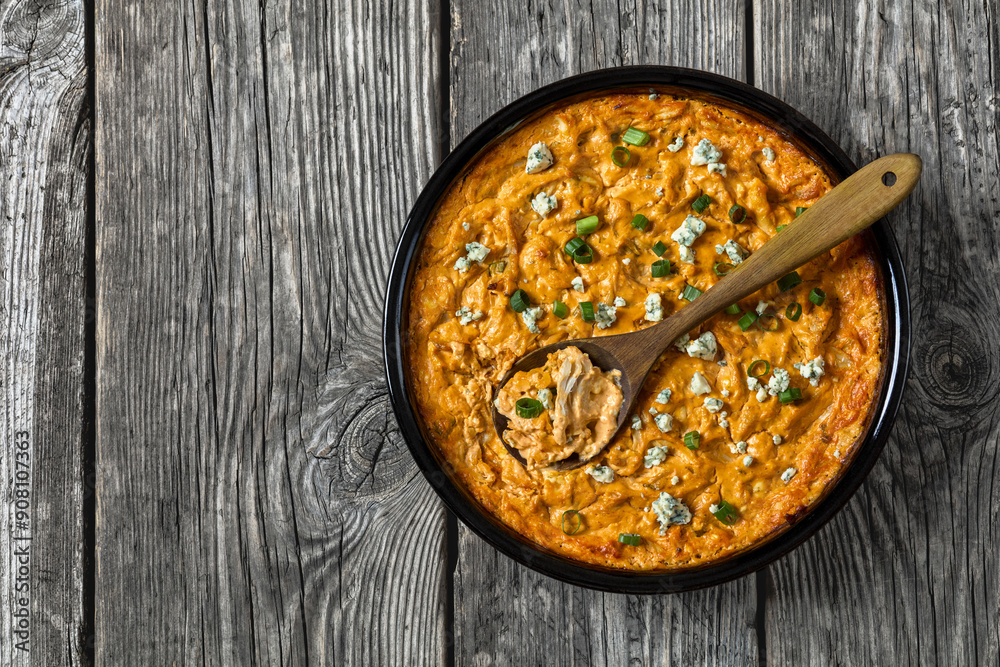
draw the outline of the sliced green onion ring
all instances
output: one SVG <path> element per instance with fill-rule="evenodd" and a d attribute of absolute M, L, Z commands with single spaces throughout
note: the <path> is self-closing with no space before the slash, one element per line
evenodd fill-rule
<path fill-rule="evenodd" d="M 721 500 L 718 504 L 715 505 L 716 509 L 712 513 L 720 522 L 728 526 L 734 525 L 739 517 L 736 508 L 725 500 Z"/>
<path fill-rule="evenodd" d="M 794 387 L 779 393 L 779 399 L 785 405 L 801 398 L 801 393 L 800 389 Z"/>
<path fill-rule="evenodd" d="M 746 221 L 747 216 L 747 212 L 744 206 L 736 204 L 731 207 L 728 214 L 731 221 L 736 224 L 740 224 Z"/>
<path fill-rule="evenodd" d="M 555 300 L 553 303 L 553 313 L 556 317 L 563 318 L 568 314 L 568 309 L 567 305 L 563 302 L 559 300 Z"/>
<path fill-rule="evenodd" d="M 754 323 L 757 319 L 757 313 L 751 310 L 743 314 L 743 316 L 738 320 L 738 324 L 743 332 L 747 331 Z"/>
<path fill-rule="evenodd" d="M 540 416 L 544 411 L 544 406 L 539 400 L 525 397 L 517 400 L 515 406 L 517 416 L 522 418 L 531 419 Z"/>
<path fill-rule="evenodd" d="M 671 264 L 669 260 L 663 259 L 654 262 L 651 266 L 651 275 L 655 278 L 667 276 L 670 272 Z"/>
<path fill-rule="evenodd" d="M 640 535 L 636 534 L 621 533 L 618 538 L 618 542 L 633 546 L 639 546 L 642 542 L 642 538 Z"/>
<path fill-rule="evenodd" d="M 794 321 L 798 321 L 802 313 L 802 309 L 801 305 L 797 302 L 793 302 L 786 307 L 785 315 L 788 320 Z"/>
<path fill-rule="evenodd" d="M 593 303 L 589 301 L 579 302 L 579 305 L 581 316 L 584 321 L 592 322 L 596 319 L 594 311 Z"/>
<path fill-rule="evenodd" d="M 648 224 L 648 218 L 642 214 L 636 214 L 630 223 L 632 227 L 641 231 L 645 231 Z"/>
<path fill-rule="evenodd" d="M 780 225 L 779 224 L 776 228 L 776 232 L 780 232 L 781 231 L 788 226 L 784 224 Z"/>
<path fill-rule="evenodd" d="M 520 313 L 527 309 L 530 305 L 530 299 L 527 293 L 521 289 L 517 289 L 510 297 L 509 302 L 512 308 L 515 312 Z"/>
<path fill-rule="evenodd" d="M 776 282 L 777 286 L 781 292 L 789 291 L 801 283 L 802 281 L 799 275 L 795 270 L 790 273 L 785 275 Z"/>
<path fill-rule="evenodd" d="M 688 431 L 684 436 L 684 440 L 685 446 L 689 449 L 693 450 L 698 449 L 700 442 L 700 433 L 696 431 Z"/>
<path fill-rule="evenodd" d="M 747 370 L 747 375 L 750 377 L 757 378 L 765 376 L 770 370 L 770 365 L 768 361 L 761 359 L 757 359 L 751 363 Z M 760 369 L 760 365 L 764 365 L 762 369 Z"/>
<path fill-rule="evenodd" d="M 698 214 L 703 213 L 705 209 L 707 209 L 712 202 L 712 200 L 710 196 L 706 194 L 702 194 L 692 203 L 692 207 Z"/>
<path fill-rule="evenodd" d="M 574 535 L 582 529 L 583 525 L 583 516 L 578 510 L 567 510 L 563 512 L 561 522 L 562 531 L 567 535 Z"/>
<path fill-rule="evenodd" d="M 564 251 L 571 256 L 578 250 L 583 247 L 587 245 L 583 239 L 579 237 L 573 237 L 566 243 L 564 247 Z"/>
<path fill-rule="evenodd" d="M 809 299 L 814 305 L 821 306 L 824 302 L 826 298 L 826 293 L 822 289 L 818 288 L 814 288 L 809 295 Z"/>
<path fill-rule="evenodd" d="M 631 154 L 629 150 L 623 146 L 616 146 L 612 151 L 611 155 L 612 161 L 617 167 L 624 168 L 629 164 L 631 158 Z"/>
<path fill-rule="evenodd" d="M 689 301 L 689 302 L 693 301 L 703 294 L 703 292 L 697 288 L 690 285 L 686 285 L 682 293 L 681 298 Z"/>
<path fill-rule="evenodd" d="M 761 330 L 769 332 L 774 331 L 778 328 L 778 319 L 776 315 L 767 313 L 759 315 L 756 323 Z"/>
<path fill-rule="evenodd" d="M 600 223 L 598 216 L 592 215 L 576 221 L 576 230 L 578 235 L 589 234 L 596 231 Z"/>
<path fill-rule="evenodd" d="M 724 276 L 726 275 L 735 268 L 733 264 L 724 262 L 719 262 L 714 265 L 713 269 L 717 276 Z"/>
<path fill-rule="evenodd" d="M 584 243 L 584 247 L 577 249 L 572 256 L 575 262 L 582 264 L 591 263 L 593 260 L 593 249 L 588 245 Z"/>
<path fill-rule="evenodd" d="M 725 310 L 726 313 L 732 315 L 736 315 L 741 312 L 738 302 L 737 304 L 733 304 L 727 307 Z"/>
<path fill-rule="evenodd" d="M 657 255 L 662 257 L 662 255 L 667 251 L 667 246 L 661 241 L 657 241 L 651 248 L 652 252 Z"/>
<path fill-rule="evenodd" d="M 507 262 L 504 260 L 501 260 L 494 262 L 489 265 L 489 271 L 490 275 L 497 275 L 502 273 L 505 271 Z"/>
<path fill-rule="evenodd" d="M 796 218 L 806 211 L 808 207 L 804 207 L 800 206 L 795 208 L 795 216 Z"/>
<path fill-rule="evenodd" d="M 649 142 L 650 136 L 648 133 L 633 127 L 629 127 L 622 135 L 622 142 L 637 146 L 644 146 Z"/>

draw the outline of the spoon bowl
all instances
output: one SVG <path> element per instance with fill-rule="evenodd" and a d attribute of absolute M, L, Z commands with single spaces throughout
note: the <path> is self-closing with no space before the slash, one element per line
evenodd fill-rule
<path fill-rule="evenodd" d="M 562 341 L 537 349 L 518 359 L 498 384 L 496 395 L 516 373 L 543 366 L 550 353 L 573 346 L 587 354 L 594 365 L 604 371 L 619 370 L 621 374 L 622 403 L 610 441 L 623 429 L 638 400 L 644 382 L 657 359 L 676 340 L 726 308 L 803 265 L 868 227 L 902 202 L 918 182 L 922 167 L 921 159 L 915 154 L 900 153 L 883 157 L 864 166 L 833 189 L 703 294 L 660 323 L 631 333 Z M 494 402 L 492 410 L 493 423 L 499 438 L 510 454 L 523 464 L 527 464 L 521 453 L 504 439 L 509 419 L 498 411 Z M 546 466 L 554 470 L 569 470 L 583 466 L 592 459 L 581 459 L 576 454 Z"/>

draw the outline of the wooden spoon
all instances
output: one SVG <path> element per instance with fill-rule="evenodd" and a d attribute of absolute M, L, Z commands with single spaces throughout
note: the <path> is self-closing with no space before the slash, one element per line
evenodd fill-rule
<path fill-rule="evenodd" d="M 883 157 L 863 167 L 829 192 L 707 291 L 672 316 L 657 324 L 632 333 L 563 341 L 540 348 L 520 358 L 500 382 L 498 392 L 514 374 L 544 365 L 549 354 L 573 345 L 588 355 L 594 365 L 605 371 L 620 369 L 623 399 L 614 436 L 623 428 L 632 413 L 645 380 L 655 362 L 672 343 L 722 310 L 782 277 L 863 230 L 897 206 L 915 187 L 921 172 L 921 158 L 914 154 L 900 153 Z M 522 464 L 526 463 L 522 455 L 503 439 L 509 421 L 493 405 L 493 420 L 496 431 L 507 450 Z M 547 466 L 551 469 L 568 470 L 588 463 L 575 455 Z"/>

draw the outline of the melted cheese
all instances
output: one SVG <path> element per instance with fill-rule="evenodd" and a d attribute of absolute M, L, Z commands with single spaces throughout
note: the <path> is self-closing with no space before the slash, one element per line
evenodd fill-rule
<path fill-rule="evenodd" d="M 779 322 L 775 331 L 741 330 L 734 315 L 720 314 L 689 335 L 692 342 L 711 331 L 716 354 L 672 348 L 659 359 L 643 390 L 632 423 L 586 468 L 607 466 L 614 476 L 601 483 L 583 468 L 565 472 L 527 469 L 511 457 L 494 433 L 490 413 L 497 384 L 520 355 L 554 341 L 635 331 L 687 304 L 680 296 L 688 285 L 703 291 L 719 280 L 712 266 L 755 251 L 794 218 L 796 206 L 808 207 L 832 187 L 831 177 L 781 134 L 734 110 L 696 100 L 622 93 L 588 99 L 552 111 L 517 128 L 478 157 L 444 197 L 426 235 L 411 289 L 407 352 L 417 406 L 427 429 L 456 475 L 486 510 L 543 548 L 574 559 L 615 568 L 659 570 L 701 565 L 755 545 L 799 518 L 842 471 L 865 426 L 881 374 L 883 303 L 873 248 L 858 236 L 798 270 L 803 282 L 786 293 L 771 285 L 739 303 L 743 312 L 755 311 L 762 301 Z M 594 251 L 594 262 L 576 265 L 561 249 L 575 234 L 575 220 L 597 214 L 601 226 L 585 238 Z M 628 146 L 632 159 L 624 169 L 613 164 L 610 153 L 630 125 L 652 135 L 646 146 Z M 652 506 L 665 493 L 691 512 L 690 521 L 662 524 Z M 615 306 L 615 319 L 603 329 L 579 317 L 580 302 Z M 509 305 L 509 296 L 520 287 L 537 309 L 534 334 Z M 526 173 L 527 154 L 540 142 L 552 152 L 553 164 L 535 173 Z M 454 268 L 472 242 L 489 249 L 488 258 L 461 271 Z M 673 267 L 668 277 L 652 278 L 650 265 L 661 258 L 650 249 L 660 240 Z M 732 526 L 723 525 L 709 510 L 725 499 L 740 515 Z M 580 511 L 583 527 L 571 536 L 563 533 L 560 520 L 567 510 Z M 802 391 L 802 399 L 786 405 L 767 390 L 787 384 Z M 746 373 L 756 359 L 768 361 L 771 371 L 755 382 Z M 557 201 L 543 216 L 531 207 L 541 192 Z M 727 213 L 735 203 L 747 208 L 746 224 L 732 224 Z M 802 316 L 794 323 L 783 315 L 791 302 L 802 304 Z M 639 547 L 618 543 L 620 532 L 643 536 Z M 820 308 L 807 299 L 814 286 L 827 292 Z M 704 193 L 713 201 L 697 214 L 690 205 Z M 690 387 L 697 372 L 710 389 L 702 395 Z M 570 313 L 562 319 L 552 313 L 555 299 L 566 304 Z M 685 447 L 684 433 L 699 432 L 698 449 Z M 457 312 L 483 312 L 483 317 L 463 324 Z M 629 224 L 640 213 L 649 219 L 644 231 Z M 678 229 L 701 229 L 688 216 L 705 223 L 698 236 Z"/>

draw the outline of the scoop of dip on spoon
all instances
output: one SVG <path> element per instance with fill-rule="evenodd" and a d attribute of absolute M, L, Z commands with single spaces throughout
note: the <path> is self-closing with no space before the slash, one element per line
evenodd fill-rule
<path fill-rule="evenodd" d="M 518 359 L 500 382 L 492 417 L 497 434 L 510 454 L 527 467 L 567 470 L 582 466 L 597 456 L 626 424 L 651 368 L 669 345 L 722 310 L 784 276 L 865 229 L 897 206 L 914 189 L 921 172 L 921 160 L 918 155 L 901 153 L 874 160 L 842 182 L 713 286 L 672 316 L 655 325 L 631 333 L 563 341 L 542 347 Z"/>

